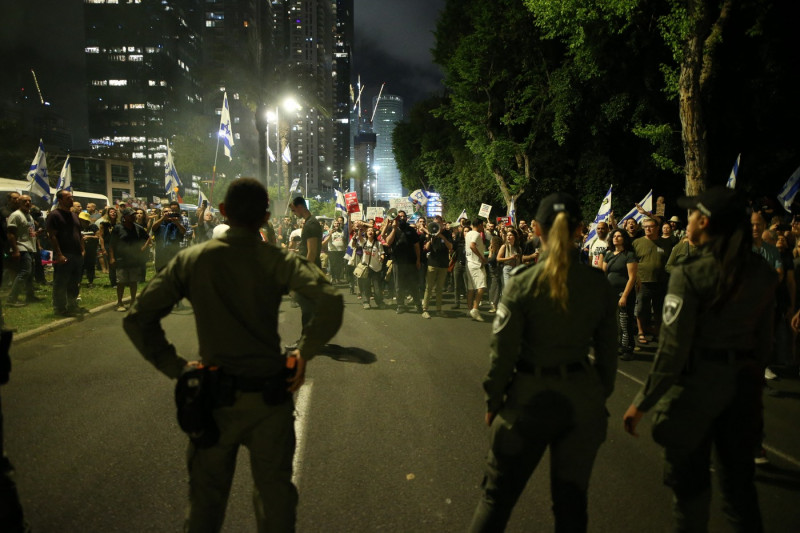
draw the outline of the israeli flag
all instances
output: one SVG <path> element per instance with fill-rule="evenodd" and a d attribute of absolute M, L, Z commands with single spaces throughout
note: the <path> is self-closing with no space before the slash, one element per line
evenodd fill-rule
<path fill-rule="evenodd" d="M 465 209 L 464 209 L 458 217 L 456 221 L 456 223 L 461 223 L 459 222 L 463 219 L 467 219 L 467 213 Z"/>
<path fill-rule="evenodd" d="M 291 159 L 291 154 L 290 147 L 287 145 L 282 155 L 282 158 L 285 163 L 291 163 L 292 157 Z"/>
<path fill-rule="evenodd" d="M 27 177 L 29 184 L 27 190 L 41 197 L 49 204 L 51 200 L 47 168 L 46 155 L 41 138 L 40 140 L 39 147 L 30 167 Z"/>
<path fill-rule="evenodd" d="M 409 195 L 408 199 L 413 202 L 418 203 L 422 206 L 426 206 L 428 199 L 426 192 L 418 188 Z"/>
<path fill-rule="evenodd" d="M 57 191 L 60 190 L 72 191 L 72 176 L 71 171 L 70 156 L 67 157 L 61 171 L 59 179 L 56 188 Z"/>
<path fill-rule="evenodd" d="M 231 120 L 226 91 L 224 95 L 219 131 L 218 135 L 223 140 L 224 150 L 224 154 L 229 157 L 229 161 L 232 160 L 232 148 L 234 145 L 234 140 L 231 125 Z"/>
<path fill-rule="evenodd" d="M 591 242 L 597 235 L 596 228 L 600 222 L 607 222 L 611 209 L 611 203 L 613 184 L 609 189 L 602 202 L 597 215 L 593 223 L 585 241 L 587 243 Z"/>
<path fill-rule="evenodd" d="M 508 218 L 509 216 L 511 221 L 512 226 L 516 226 L 516 215 L 515 198 L 516 197 L 512 196 L 511 201 L 508 207 L 507 214 Z"/>
<path fill-rule="evenodd" d="M 645 216 L 641 213 L 640 213 L 637 207 L 635 207 L 626 214 L 623 218 L 619 220 L 618 227 L 622 227 L 625 220 L 632 218 L 639 224 Z M 652 212 L 652 188 L 638 205 L 642 206 L 645 211 Z"/>
<path fill-rule="evenodd" d="M 267 152 L 269 159 L 271 162 L 275 162 L 276 160 L 276 158 L 270 147 L 268 145 L 267 149 Z"/>
<path fill-rule="evenodd" d="M 791 212 L 791 206 L 800 188 L 800 166 L 790 177 L 788 181 L 787 181 L 778 197 L 781 203 L 787 212 Z"/>
<path fill-rule="evenodd" d="M 726 185 L 726 187 L 731 189 L 735 189 L 739 169 L 741 153 L 737 157 Z"/>
<path fill-rule="evenodd" d="M 182 185 L 176 169 L 174 163 L 171 150 L 168 145 L 167 150 L 167 157 L 165 163 L 165 192 L 169 197 L 174 199 L 177 198 L 177 192 L 174 190 Z"/>

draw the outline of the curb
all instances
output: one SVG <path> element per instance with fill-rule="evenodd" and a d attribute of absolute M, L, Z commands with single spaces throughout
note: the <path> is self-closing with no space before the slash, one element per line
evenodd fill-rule
<path fill-rule="evenodd" d="M 96 314 L 115 308 L 117 304 L 115 301 L 110 303 L 101 305 L 92 309 L 82 317 L 69 317 L 60 319 L 50 323 L 28 331 L 14 335 L 13 339 L 14 343 L 23 342 L 50 332 L 60 329 L 76 322 L 81 322 L 85 320 L 90 316 Z M 123 300 L 129 302 L 130 298 Z"/>

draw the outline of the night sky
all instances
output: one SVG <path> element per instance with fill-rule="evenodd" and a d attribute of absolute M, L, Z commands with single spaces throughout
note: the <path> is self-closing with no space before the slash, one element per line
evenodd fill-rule
<path fill-rule="evenodd" d="M 82 0 L 2 0 L 4 17 L 3 30 L 0 34 L 0 58 L 4 80 L 2 84 L 3 96 L 18 86 L 32 87 L 29 68 L 35 68 L 44 97 L 71 123 L 76 150 L 87 142 L 84 63 Z M 403 97 L 407 113 L 411 104 L 441 89 L 441 71 L 432 63 L 430 51 L 434 44 L 433 32 L 440 11 L 446 0 L 355 0 L 355 17 L 354 76 L 360 73 L 365 87 L 365 108 L 369 107 L 382 82 L 386 82 L 385 92 Z"/>

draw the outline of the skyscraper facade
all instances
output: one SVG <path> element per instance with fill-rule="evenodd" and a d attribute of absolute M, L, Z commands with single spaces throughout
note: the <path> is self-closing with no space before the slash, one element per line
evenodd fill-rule
<path fill-rule="evenodd" d="M 287 166 L 288 175 L 284 175 L 286 184 L 297 178 L 299 183 L 298 187 L 305 196 L 312 196 L 331 188 L 334 168 L 333 127 L 334 106 L 333 101 L 333 57 L 335 20 L 332 0 L 273 0 L 272 6 L 274 21 L 274 62 L 275 80 L 273 97 L 276 103 L 287 97 L 292 97 L 301 107 L 301 111 L 281 111 L 281 121 L 287 121 L 290 127 L 286 137 L 292 161 Z"/>
<path fill-rule="evenodd" d="M 333 87 L 334 95 L 333 107 L 334 111 L 333 121 L 333 161 L 332 170 L 334 186 L 341 187 L 343 177 L 346 173 L 350 164 L 351 150 L 351 140 L 356 131 L 351 125 L 350 117 L 351 99 L 351 79 L 352 51 L 354 32 L 354 0 L 334 0 L 336 24 L 334 37 Z"/>
<path fill-rule="evenodd" d="M 403 120 L 403 101 L 401 97 L 394 95 L 384 94 L 379 98 L 373 98 L 372 108 L 376 110 L 372 129 L 376 136 L 374 164 L 375 179 L 377 184 L 375 197 L 379 200 L 384 201 L 404 195 L 401 180 L 401 176 L 394 159 L 392 136 L 397 123 Z"/>
<path fill-rule="evenodd" d="M 164 182 L 163 164 L 166 157 L 169 137 L 178 131 L 188 114 L 200 112 L 202 96 L 196 69 L 201 59 L 201 33 L 203 26 L 203 0 L 133 0 L 123 3 L 100 0 L 84 0 L 84 15 L 86 35 L 85 51 L 88 94 L 88 122 L 91 148 L 98 155 L 133 160 L 137 197 L 163 196 Z"/>

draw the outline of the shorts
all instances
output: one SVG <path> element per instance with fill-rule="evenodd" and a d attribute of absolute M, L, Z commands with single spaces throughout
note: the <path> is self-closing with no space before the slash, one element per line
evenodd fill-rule
<path fill-rule="evenodd" d="M 120 284 L 131 284 L 145 281 L 145 273 L 146 275 L 145 267 L 141 266 L 124 266 L 120 267 L 117 267 L 116 273 L 117 277 L 117 282 Z"/>
<path fill-rule="evenodd" d="M 467 268 L 475 290 L 486 289 L 486 272 L 484 267 L 480 264 L 476 264 L 468 263 Z"/>

